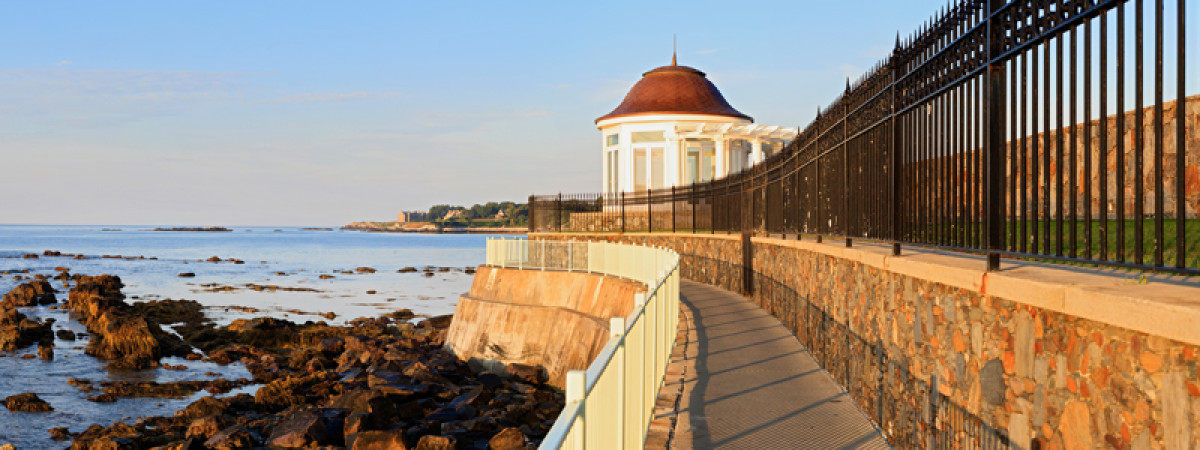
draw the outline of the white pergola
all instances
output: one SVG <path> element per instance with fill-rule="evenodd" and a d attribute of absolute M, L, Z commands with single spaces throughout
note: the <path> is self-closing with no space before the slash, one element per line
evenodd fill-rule
<path fill-rule="evenodd" d="M 797 135 L 797 128 L 755 124 L 745 120 L 717 116 L 679 115 L 664 114 L 648 117 L 624 118 L 602 121 L 600 126 L 603 136 L 602 144 L 604 152 L 603 187 L 605 193 L 629 192 L 680 186 L 721 178 L 742 171 L 759 163 L 779 151 Z"/>

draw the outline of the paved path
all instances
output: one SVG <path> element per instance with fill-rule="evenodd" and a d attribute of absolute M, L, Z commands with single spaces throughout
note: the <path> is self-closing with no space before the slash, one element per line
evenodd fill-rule
<path fill-rule="evenodd" d="M 779 321 L 740 295 L 704 284 L 686 281 L 681 284 L 682 301 L 690 314 L 686 339 L 676 350 L 662 397 L 678 397 L 658 417 L 659 424 L 673 414 L 675 421 L 670 447 L 684 449 L 728 448 L 732 449 L 791 448 L 889 448 L 886 440 L 849 397 L 815 361 L 811 355 Z"/>

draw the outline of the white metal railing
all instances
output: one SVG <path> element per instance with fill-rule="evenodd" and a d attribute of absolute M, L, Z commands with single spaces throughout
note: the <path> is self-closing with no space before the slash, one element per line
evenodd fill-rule
<path fill-rule="evenodd" d="M 568 371 L 566 378 L 566 405 L 541 444 L 541 449 L 639 449 L 643 447 L 657 397 L 675 341 L 679 309 L 679 254 L 668 249 L 604 242 L 532 240 L 507 238 L 496 238 L 487 240 L 487 265 L 523 269 L 577 271 L 613 275 L 645 283 L 648 292 L 635 295 L 635 308 L 628 317 L 610 319 L 611 337 L 587 370 Z"/>

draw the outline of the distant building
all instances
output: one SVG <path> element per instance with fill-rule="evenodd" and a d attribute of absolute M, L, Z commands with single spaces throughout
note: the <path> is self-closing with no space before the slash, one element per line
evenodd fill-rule
<path fill-rule="evenodd" d="M 691 67 L 677 65 L 673 55 L 671 64 L 648 71 L 631 89 L 621 104 L 609 114 L 596 119 L 596 126 L 602 132 L 603 170 L 603 192 L 607 194 L 665 188 L 704 182 L 742 171 L 781 151 L 796 134 L 798 129 L 754 124 L 752 118 L 734 109 L 704 73 Z"/>
<path fill-rule="evenodd" d="M 397 222 L 407 222 L 424 221 L 427 217 L 427 213 L 423 211 L 401 211 L 398 215 Z"/>

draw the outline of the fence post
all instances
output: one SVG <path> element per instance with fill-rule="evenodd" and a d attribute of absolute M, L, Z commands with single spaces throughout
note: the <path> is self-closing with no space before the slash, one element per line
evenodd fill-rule
<path fill-rule="evenodd" d="M 625 367 L 626 351 L 625 347 L 626 343 L 625 336 L 626 325 L 625 318 L 615 317 L 610 319 L 610 337 L 620 337 L 620 340 L 614 355 L 615 368 L 617 379 L 617 391 L 616 425 L 615 433 L 618 437 L 621 446 L 624 446 L 626 440 L 624 427 L 625 423 L 625 412 L 626 386 Z"/>
<path fill-rule="evenodd" d="M 647 233 L 653 232 L 653 212 L 652 195 L 652 191 L 648 186 L 646 192 L 645 202 L 647 207 Z"/>
<path fill-rule="evenodd" d="M 694 179 L 693 181 L 689 196 L 691 201 L 689 202 L 691 207 L 691 229 L 693 234 L 698 234 L 698 227 L 696 221 L 696 210 L 698 206 L 698 197 L 696 194 L 696 183 Z"/>
<path fill-rule="evenodd" d="M 579 413 L 575 420 L 576 429 L 570 434 L 573 448 L 581 449 L 586 448 L 586 436 L 587 432 L 585 415 L 586 411 L 586 401 L 585 397 L 586 379 L 586 372 L 581 370 L 571 370 L 566 375 L 566 395 L 565 402 L 568 404 L 576 401 L 580 402 Z"/>
<path fill-rule="evenodd" d="M 752 231 L 742 231 L 742 255 L 743 277 L 743 291 L 748 295 L 753 295 L 754 291 L 753 249 L 752 242 Z"/>
<path fill-rule="evenodd" d="M 843 135 L 842 145 L 843 171 L 842 177 L 843 201 L 842 209 L 843 231 L 845 238 L 845 247 L 852 247 L 851 226 L 853 222 L 850 217 L 850 213 L 849 164 L 850 150 L 848 144 L 849 135 L 848 131 L 849 98 L 851 91 L 849 77 L 846 81 L 845 92 L 841 101 L 842 105 L 843 115 L 842 123 Z"/>
<path fill-rule="evenodd" d="M 560 192 L 557 197 L 556 203 L 556 207 L 555 222 L 557 231 L 560 232 L 562 231 L 562 193 Z"/>
<path fill-rule="evenodd" d="M 903 209 L 901 205 L 903 198 L 901 194 L 902 190 L 901 167 L 903 160 L 901 145 L 903 141 L 903 137 L 900 124 L 897 115 L 899 101 L 897 83 L 900 78 L 900 71 L 902 70 L 900 37 L 898 32 L 890 63 L 892 80 L 890 85 L 891 95 L 891 105 L 890 122 L 892 134 L 891 139 L 891 193 L 890 204 L 892 209 L 891 214 L 892 254 L 898 257 L 901 253 L 901 213 Z"/>
<path fill-rule="evenodd" d="M 1003 63 L 995 58 L 1002 52 L 1000 41 L 1002 29 L 991 16 L 1005 4 L 1005 0 L 988 0 L 987 41 L 988 52 L 986 110 L 985 172 L 984 191 L 986 247 L 987 251 L 987 271 L 999 270 L 999 252 L 1003 248 L 1004 206 L 1003 202 L 1004 164 L 1004 125 L 1005 69 Z"/>
<path fill-rule="evenodd" d="M 528 232 L 535 232 L 535 196 L 530 194 L 527 205 L 528 215 Z"/>
<path fill-rule="evenodd" d="M 620 203 L 621 225 L 621 233 L 626 233 L 626 225 L 625 202 L 625 192 L 621 190 L 620 195 Z"/>
<path fill-rule="evenodd" d="M 814 189 L 817 193 L 814 197 L 813 206 L 816 211 L 815 218 L 816 223 L 815 230 L 817 243 L 822 243 L 823 239 L 822 235 L 824 231 L 825 225 L 823 218 L 825 210 L 823 194 L 824 190 L 821 181 L 822 177 L 821 162 L 823 155 L 823 150 L 819 145 L 819 138 L 821 131 L 820 123 L 821 117 L 821 109 L 818 105 L 815 119 L 813 121 L 818 138 L 814 143 L 814 149 L 815 153 L 812 163 L 814 166 Z"/>

